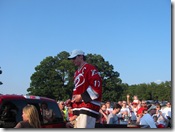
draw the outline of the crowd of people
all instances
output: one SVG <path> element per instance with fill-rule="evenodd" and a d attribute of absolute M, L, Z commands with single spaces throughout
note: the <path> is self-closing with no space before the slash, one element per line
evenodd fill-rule
<path fill-rule="evenodd" d="M 131 102 L 129 102 L 128 97 L 129 99 L 129 95 L 127 95 L 127 99 L 122 101 L 119 101 L 115 103 L 111 106 L 111 102 L 108 101 L 101 104 L 101 107 L 99 111 L 99 116 L 96 121 L 96 123 L 105 124 L 114 124 L 137 125 L 141 127 L 142 128 L 171 128 L 171 103 L 169 102 L 166 103 L 166 106 L 162 106 L 157 102 L 150 104 L 145 100 L 140 100 L 138 99 Z M 64 120 L 68 122 L 66 126 L 68 128 L 74 128 L 76 121 L 77 116 L 75 116 L 72 119 L 73 115 L 72 108 L 66 106 L 66 103 L 63 104 L 64 107 L 60 107 L 60 109 L 62 108 Z M 58 106 L 60 106 L 59 104 L 58 102 Z"/>

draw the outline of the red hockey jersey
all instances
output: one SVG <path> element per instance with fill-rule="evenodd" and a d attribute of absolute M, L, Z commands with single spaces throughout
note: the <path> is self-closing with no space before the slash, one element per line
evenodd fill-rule
<path fill-rule="evenodd" d="M 82 113 L 82 114 L 86 114 L 93 117 L 97 117 L 99 115 L 99 111 L 101 103 L 102 95 L 102 80 L 100 76 L 98 71 L 93 65 L 85 63 L 81 68 L 82 69 L 77 70 L 74 75 L 74 84 L 75 86 L 73 90 L 73 95 L 80 94 L 81 94 L 83 101 L 78 103 L 73 103 L 72 106 L 74 114 L 78 115 Z"/>

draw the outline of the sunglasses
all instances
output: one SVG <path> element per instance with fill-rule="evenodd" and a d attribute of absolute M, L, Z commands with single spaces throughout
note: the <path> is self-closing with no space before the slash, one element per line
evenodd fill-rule
<path fill-rule="evenodd" d="M 73 58 L 71 59 L 74 60 L 75 60 L 77 56 Z"/>
<path fill-rule="evenodd" d="M 74 58 L 71 59 L 74 60 L 78 57 L 77 56 L 81 56 L 79 55 L 75 56 Z"/>

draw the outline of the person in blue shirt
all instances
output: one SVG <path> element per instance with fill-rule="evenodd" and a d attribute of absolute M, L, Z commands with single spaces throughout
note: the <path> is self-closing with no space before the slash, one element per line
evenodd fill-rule
<path fill-rule="evenodd" d="M 121 109 L 121 105 L 117 104 L 115 104 L 114 103 L 113 110 L 108 116 L 107 120 L 107 124 L 119 124 L 119 120 L 116 114 L 118 114 L 119 113 Z"/>

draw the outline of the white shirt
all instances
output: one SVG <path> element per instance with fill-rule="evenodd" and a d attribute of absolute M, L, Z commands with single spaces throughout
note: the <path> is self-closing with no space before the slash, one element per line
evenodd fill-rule
<path fill-rule="evenodd" d="M 171 107 L 165 107 L 162 112 L 165 113 L 165 116 L 169 116 L 171 119 Z"/>
<path fill-rule="evenodd" d="M 110 112 L 108 113 L 112 113 L 113 109 L 114 108 L 109 107 L 111 108 L 107 108 L 106 110 Z"/>
<path fill-rule="evenodd" d="M 152 128 L 157 128 L 154 121 L 153 117 L 148 113 L 144 115 L 140 120 L 140 125 L 150 126 L 148 127 Z"/>

